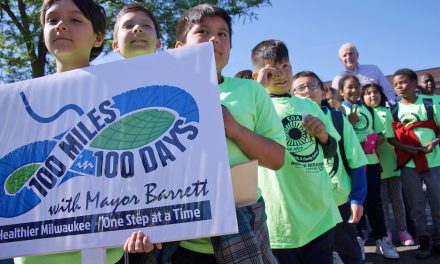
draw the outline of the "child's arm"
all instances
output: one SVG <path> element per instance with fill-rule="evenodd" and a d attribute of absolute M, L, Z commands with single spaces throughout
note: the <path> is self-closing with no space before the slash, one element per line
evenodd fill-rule
<path fill-rule="evenodd" d="M 422 150 L 421 147 L 419 147 L 407 144 L 400 143 L 395 137 L 391 138 L 388 138 L 388 142 L 395 147 L 402 150 L 407 152 L 411 155 L 415 155 L 419 152 L 418 151 Z"/>
<path fill-rule="evenodd" d="M 423 150 L 425 153 L 429 153 L 432 152 L 435 146 L 440 143 L 440 131 L 437 136 L 434 140 L 430 142 L 425 146 L 424 145 Z"/>
<path fill-rule="evenodd" d="M 162 249 L 162 245 L 160 243 L 156 244 L 152 244 L 149 240 L 149 237 L 146 235 L 141 231 L 136 231 L 138 232 L 133 232 L 132 234 L 126 241 L 123 248 L 125 252 L 132 253 L 146 253 L 151 252 L 154 248 L 155 247 L 158 249 Z"/>
<path fill-rule="evenodd" d="M 239 124 L 225 107 L 222 107 L 223 117 L 226 136 L 230 139 L 235 141 L 238 146 L 249 158 L 258 160 L 259 165 L 266 167 L 273 170 L 278 170 L 284 163 L 284 147 L 272 140 L 263 136 L 259 135 Z"/>

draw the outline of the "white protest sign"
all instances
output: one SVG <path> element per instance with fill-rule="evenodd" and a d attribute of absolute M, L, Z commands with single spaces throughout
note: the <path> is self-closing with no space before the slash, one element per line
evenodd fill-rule
<path fill-rule="evenodd" d="M 141 230 L 148 234 L 153 242 L 160 242 L 237 233 L 235 211 L 218 90 L 213 48 L 210 42 L 101 65 L 75 70 L 0 87 L 0 258 L 122 245 L 126 238 L 135 230 Z"/>

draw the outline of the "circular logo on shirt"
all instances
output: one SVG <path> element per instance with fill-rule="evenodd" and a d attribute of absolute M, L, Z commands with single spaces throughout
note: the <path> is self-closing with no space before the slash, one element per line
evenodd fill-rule
<path fill-rule="evenodd" d="M 402 115 L 400 119 L 402 124 L 405 125 L 411 124 L 413 123 L 420 122 L 420 117 L 414 113 L 406 113 Z"/>
<path fill-rule="evenodd" d="M 313 136 L 303 127 L 301 115 L 291 115 L 282 119 L 282 122 L 286 136 L 287 149 L 292 156 L 299 162 L 309 162 L 314 160 L 318 155 L 318 147 L 315 136 Z"/>
<path fill-rule="evenodd" d="M 369 126 L 369 120 L 365 114 L 361 112 L 358 112 L 358 118 L 359 118 L 357 123 L 356 124 L 354 128 L 355 130 L 355 132 L 362 132 L 367 130 Z"/>

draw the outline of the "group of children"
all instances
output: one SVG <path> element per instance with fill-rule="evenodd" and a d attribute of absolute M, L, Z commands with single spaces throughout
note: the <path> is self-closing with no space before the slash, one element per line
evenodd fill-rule
<path fill-rule="evenodd" d="M 149 253 L 145 259 L 157 263 L 332 263 L 335 250 L 345 263 L 363 263 L 362 251 L 357 239 L 363 240 L 366 227 L 364 209 L 376 238 L 377 252 L 388 258 L 400 258 L 389 237 L 389 218 L 382 208 L 380 189 L 387 191 L 392 199 L 400 231 L 407 236 L 402 201 L 400 179 L 396 164 L 400 164 L 403 190 L 416 228 L 416 235 L 419 240 L 421 257 L 425 257 L 431 246 L 426 228 L 425 201 L 421 181 L 426 183 L 429 201 L 431 205 L 435 227 L 434 245 L 438 249 L 440 245 L 440 158 L 439 140 L 440 108 L 437 100 L 427 102 L 422 96 L 415 96 L 414 90 L 418 79 L 407 69 L 397 71 L 393 79 L 396 92 L 403 99 L 390 111 L 384 104 L 386 98 L 378 85 L 361 86 L 355 76 L 346 76 L 340 80 L 338 89 L 344 100 L 339 111 L 332 110 L 326 102 L 327 92 L 318 76 L 312 72 L 304 71 L 293 76 L 287 48 L 281 40 L 267 40 L 260 43 L 252 50 L 253 71 L 244 75 L 255 80 L 223 77 L 222 71 L 228 62 L 231 45 L 231 17 L 222 9 L 209 4 L 201 4 L 186 11 L 179 20 L 176 29 L 176 48 L 211 41 L 213 44 L 230 166 L 250 160 L 259 160 L 259 194 L 254 204 L 236 209 L 239 234 L 159 244 L 153 244 L 142 231 L 134 232 L 125 242 L 123 250 L 130 253 Z M 41 9 L 41 18 L 46 46 L 55 58 L 58 72 L 86 67 L 102 50 L 106 26 L 105 11 L 92 0 L 45 0 Z M 137 4 L 129 4 L 120 11 L 114 29 L 112 48 L 126 58 L 152 53 L 160 47 L 160 31 L 156 20 L 150 11 Z M 56 254 L 16 258 L 14 263 L 80 263 L 80 252 Z M 107 249 L 107 263 L 116 263 L 122 256 L 122 248 Z M 395 161 L 391 145 L 403 152 Z M 404 243 L 411 244 L 412 237 L 405 237 Z"/>

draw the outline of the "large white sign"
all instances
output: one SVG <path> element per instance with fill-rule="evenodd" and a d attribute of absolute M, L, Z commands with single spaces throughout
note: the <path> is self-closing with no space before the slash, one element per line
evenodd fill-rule
<path fill-rule="evenodd" d="M 212 236 L 237 232 L 237 227 L 225 138 L 218 92 L 216 72 L 212 44 L 206 43 L 86 68 L 12 84 L 0 87 L 0 258 L 121 245 L 134 230 L 142 230 L 148 234 L 153 242 L 160 242 Z"/>

